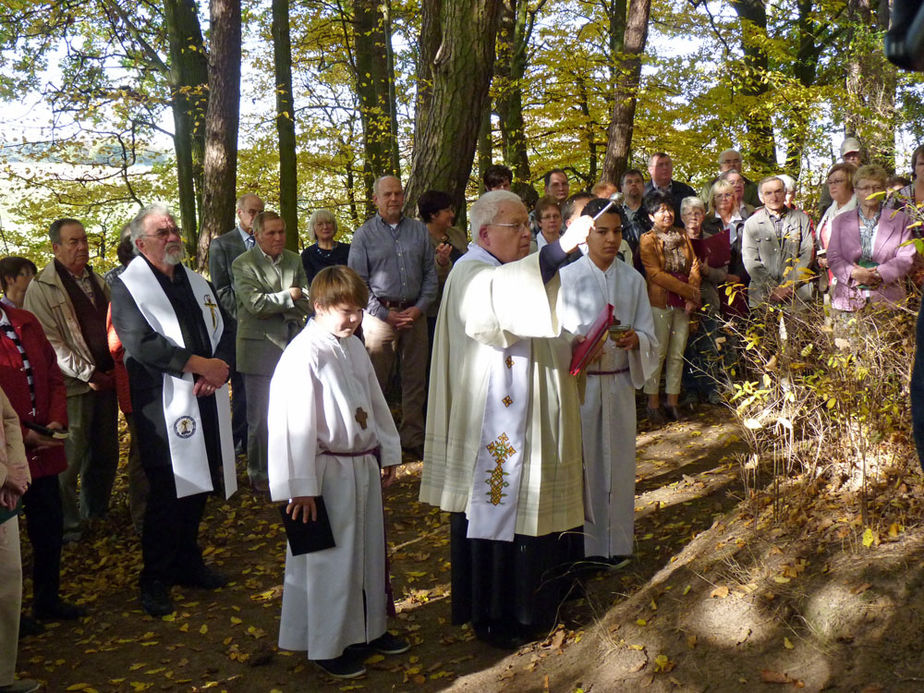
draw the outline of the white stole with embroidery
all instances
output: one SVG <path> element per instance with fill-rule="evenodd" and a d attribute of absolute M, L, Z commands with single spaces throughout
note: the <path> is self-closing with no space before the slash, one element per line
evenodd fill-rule
<path fill-rule="evenodd" d="M 163 407 L 172 465 L 178 498 L 214 490 L 210 473 L 198 399 L 193 393 L 194 375 L 188 372 L 178 377 L 163 373 Z M 136 257 L 120 276 L 143 316 L 153 330 L 178 347 L 185 347 L 180 325 L 173 307 L 149 265 L 143 257 Z M 237 488 L 228 385 L 224 384 L 215 394 L 220 435 L 222 467 L 226 498 L 231 496 Z M 186 272 L 193 293 L 200 305 L 203 321 L 208 331 L 213 353 L 221 338 L 224 326 L 217 301 L 208 284 L 201 276 L 178 264 L 175 270 Z"/>
<path fill-rule="evenodd" d="M 505 349 L 495 348 L 489 376 L 479 451 L 476 459 L 468 512 L 467 538 L 512 541 L 514 537 L 524 455 L 531 371 L 531 340 L 523 339 Z M 478 261 L 497 266 L 501 264 L 493 255 L 473 243 L 466 254 L 456 262 Z"/>

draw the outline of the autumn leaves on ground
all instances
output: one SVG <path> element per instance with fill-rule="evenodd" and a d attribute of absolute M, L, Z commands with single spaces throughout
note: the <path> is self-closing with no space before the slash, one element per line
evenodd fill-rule
<path fill-rule="evenodd" d="M 512 653 L 491 649 L 449 622 L 448 528 L 446 515 L 416 502 L 419 463 L 407 464 L 386 499 L 393 582 L 399 615 L 391 625 L 415 645 L 406 655 L 369 659 L 367 676 L 349 683 L 326 678 L 300 654 L 276 650 L 285 539 L 274 506 L 244 490 L 227 502 L 211 499 L 202 537 L 210 560 L 231 577 L 229 586 L 215 593 L 175 588 L 176 613 L 156 620 L 141 612 L 136 584 L 141 548 L 131 531 L 123 492 L 117 494 L 112 519 L 82 543 L 65 547 L 63 592 L 87 605 L 91 616 L 78 623 L 51 624 L 44 634 L 20 642 L 19 674 L 44 680 L 51 691 L 225 690 L 229 691 L 362 690 L 740 691 L 751 688 L 856 691 L 919 691 L 924 685 L 924 571 L 921 567 L 924 533 L 918 522 L 924 500 L 916 460 L 894 456 L 868 491 L 868 527 L 861 523 L 860 496 L 847 485 L 834 489 L 827 481 L 799 479 L 773 493 L 752 491 L 768 480 L 760 472 L 745 485 L 738 464 L 744 449 L 727 409 L 708 408 L 688 421 L 640 434 L 636 507 L 638 552 L 632 565 L 617 572 L 582 572 L 579 593 L 562 606 L 561 625 L 548 638 Z"/>

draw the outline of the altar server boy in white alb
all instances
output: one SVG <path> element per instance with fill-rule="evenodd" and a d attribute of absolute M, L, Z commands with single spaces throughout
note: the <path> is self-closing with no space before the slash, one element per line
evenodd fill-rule
<path fill-rule="evenodd" d="M 394 478 L 394 467 L 402 460 L 398 433 L 363 344 L 353 334 L 362 321 L 363 306 L 367 305 L 368 289 L 360 277 L 346 266 L 333 266 L 316 275 L 309 294 L 316 315 L 284 351 L 271 382 L 269 404 L 269 482 L 272 499 L 288 501 L 287 511 L 295 520 L 310 521 L 316 519 L 316 496 L 324 499 L 336 546 L 295 557 L 287 546 L 279 647 L 290 650 L 307 650 L 307 656 L 330 675 L 353 679 L 365 672 L 362 661 L 371 649 L 387 655 L 407 651 L 408 644 L 386 631 L 386 575 L 382 491 Z"/>
<path fill-rule="evenodd" d="M 630 265 L 616 258 L 622 239 L 621 217 L 615 204 L 596 219 L 594 228 L 587 237 L 587 253 L 579 260 L 561 269 L 561 289 L 558 306 L 563 328 L 576 335 L 585 335 L 607 303 L 613 304 L 615 318 L 628 330 L 612 333 L 615 339 L 608 338 L 599 359 L 586 369 L 586 387 L 581 410 L 584 461 L 585 507 L 584 539 L 585 555 L 617 563 L 633 554 L 633 539 L 636 435 L 635 389 L 640 388 L 656 367 L 658 343 L 654 333 L 653 319 L 644 278 Z M 612 202 L 597 198 L 586 205 L 581 215 L 594 217 Z"/>

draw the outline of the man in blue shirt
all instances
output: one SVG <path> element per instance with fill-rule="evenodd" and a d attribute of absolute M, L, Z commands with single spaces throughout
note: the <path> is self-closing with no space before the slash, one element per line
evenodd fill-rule
<path fill-rule="evenodd" d="M 403 449 L 419 460 L 422 456 L 424 433 L 424 411 L 428 342 L 425 316 L 430 303 L 436 298 L 438 282 L 427 225 L 403 216 L 404 193 L 401 181 L 393 176 L 383 176 L 375 182 L 373 200 L 379 212 L 355 231 L 347 264 L 360 275 L 369 286 L 370 294 L 362 325 L 365 342 L 380 386 L 386 394 L 393 369 L 397 363 L 401 381 L 402 419 L 399 431 Z"/>

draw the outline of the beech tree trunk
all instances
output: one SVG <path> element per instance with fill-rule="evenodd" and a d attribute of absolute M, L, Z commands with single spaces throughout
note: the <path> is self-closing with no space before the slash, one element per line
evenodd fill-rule
<path fill-rule="evenodd" d="M 628 164 L 631 148 L 638 91 L 640 86 L 642 63 L 641 58 L 647 42 L 647 32 L 652 0 L 630 0 L 627 10 L 624 2 L 615 2 L 609 7 L 610 17 L 611 78 L 613 83 L 613 109 L 608 135 L 607 148 L 601 172 L 601 179 L 617 185 Z M 624 18 L 624 30 L 621 41 L 618 41 L 620 18 Z"/>
<path fill-rule="evenodd" d="M 398 156 L 396 119 L 394 93 L 394 78 L 388 9 L 388 0 L 353 0 L 356 75 L 356 91 L 360 101 L 365 159 L 364 178 L 371 212 L 372 184 L 377 177 L 386 174 L 400 175 Z"/>
<path fill-rule="evenodd" d="M 438 5 L 441 40 L 435 53 L 421 51 L 420 60 L 428 62 L 432 77 L 432 92 L 426 119 L 418 122 L 422 127 L 415 135 L 414 156 L 406 188 L 405 213 L 411 215 L 416 208 L 417 199 L 427 189 L 438 189 L 447 192 L 455 202 L 457 211 L 464 205 L 465 190 L 471 170 L 485 101 L 488 97 L 494 63 L 498 13 L 498 3 L 494 0 L 444 0 Z M 425 4 L 425 10 L 433 12 L 433 4 Z"/>
<path fill-rule="evenodd" d="M 289 22 L 289 0 L 272 0 L 272 32 L 274 51 L 274 68 L 276 87 L 276 123 L 279 153 L 280 189 L 280 214 L 286 225 L 286 247 L 294 251 L 298 249 L 297 169 L 294 102 L 292 84 L 292 61 Z"/>
<path fill-rule="evenodd" d="M 198 238 L 198 214 L 201 207 L 201 197 L 203 186 L 203 163 L 205 144 L 205 117 L 208 99 L 208 61 L 194 0 L 164 0 L 165 23 L 169 47 L 169 69 L 167 77 L 171 93 L 171 106 L 174 123 L 174 147 L 177 160 L 177 172 L 180 224 L 183 229 L 188 252 L 195 255 Z"/>
<path fill-rule="evenodd" d="M 739 94 L 746 104 L 746 116 L 745 151 L 753 169 L 760 175 L 771 173 L 777 170 L 774 133 L 771 118 L 774 106 L 772 98 L 767 98 L 769 87 L 765 78 L 769 68 L 769 60 L 765 47 L 768 41 L 767 26 L 766 0 L 729 0 L 740 19 L 744 60 L 744 67 Z"/>
<path fill-rule="evenodd" d="M 495 69 L 496 104 L 502 140 L 504 163 L 513 170 L 514 182 L 529 182 L 531 178 L 524 128 L 522 97 L 522 84 L 527 66 L 527 51 L 537 14 L 544 4 L 542 0 L 531 11 L 528 0 L 504 0 L 498 3 L 500 12 L 497 43 L 497 63 Z"/>
<path fill-rule="evenodd" d="M 890 171 L 894 171 L 895 161 L 894 133 L 895 129 L 895 95 L 897 83 L 897 69 L 885 59 L 882 47 L 883 33 L 888 29 L 889 15 L 888 6 L 873 0 L 848 0 L 849 27 L 848 63 L 846 86 L 848 95 L 845 127 L 847 135 L 857 136 L 865 146 L 870 162 L 880 164 Z"/>
<path fill-rule="evenodd" d="M 203 214 L 196 257 L 197 269 L 205 268 L 208 246 L 212 238 L 234 227 L 236 195 L 237 147 L 239 116 L 241 62 L 241 0 L 210 0 L 210 25 L 209 98 L 205 121 L 206 141 L 204 168 Z"/>

